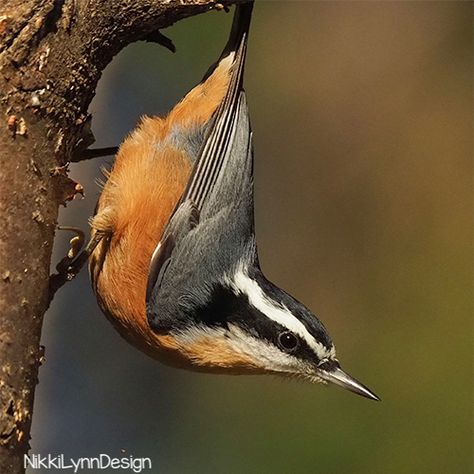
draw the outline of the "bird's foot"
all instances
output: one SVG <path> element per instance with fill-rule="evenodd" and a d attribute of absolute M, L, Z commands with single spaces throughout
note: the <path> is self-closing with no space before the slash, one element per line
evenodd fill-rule
<path fill-rule="evenodd" d="M 76 234 L 70 241 L 70 248 L 68 251 L 66 256 L 62 258 L 56 266 L 58 273 L 62 275 L 67 274 L 66 280 L 72 280 L 76 275 L 80 269 L 80 268 L 76 270 L 73 264 L 74 260 L 79 254 L 84 245 L 85 240 L 85 236 L 84 232 L 80 229 L 76 227 L 66 226 L 57 226 L 58 230 L 69 231 L 75 232 Z"/>

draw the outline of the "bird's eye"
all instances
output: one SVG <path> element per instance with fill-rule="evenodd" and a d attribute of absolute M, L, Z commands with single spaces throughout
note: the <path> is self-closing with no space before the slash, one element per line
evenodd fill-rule
<path fill-rule="evenodd" d="M 286 351 L 293 351 L 297 348 L 298 344 L 298 339 L 293 333 L 289 332 L 284 332 L 279 334 L 278 338 L 278 342 L 281 348 L 285 350 Z"/>

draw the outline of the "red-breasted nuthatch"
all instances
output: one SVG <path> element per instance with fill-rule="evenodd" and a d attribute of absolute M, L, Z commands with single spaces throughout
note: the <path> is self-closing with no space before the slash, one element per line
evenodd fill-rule
<path fill-rule="evenodd" d="M 301 377 L 317 382 L 332 382 L 363 396 L 377 400 L 378 396 L 341 370 L 331 339 L 323 325 L 310 310 L 265 278 L 259 266 L 254 229 L 252 138 L 242 81 L 252 3 L 237 5 L 230 38 L 220 58 L 202 82 L 184 97 L 166 117 L 145 118 L 121 145 L 97 205 L 96 213 L 92 220 L 92 234 L 89 246 L 91 279 L 100 307 L 124 338 L 154 358 L 176 366 L 196 370 L 229 373 L 269 373 Z"/>

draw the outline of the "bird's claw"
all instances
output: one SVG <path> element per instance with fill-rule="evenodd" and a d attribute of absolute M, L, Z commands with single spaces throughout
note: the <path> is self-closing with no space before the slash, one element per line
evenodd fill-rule
<path fill-rule="evenodd" d="M 62 230 L 75 232 L 76 234 L 70 241 L 70 247 L 68 251 L 66 256 L 62 258 L 56 266 L 56 270 L 61 274 L 66 274 L 67 280 L 72 280 L 76 275 L 75 269 L 73 265 L 72 266 L 74 260 L 80 252 L 84 245 L 85 240 L 85 236 L 84 232 L 80 229 L 76 227 L 66 226 L 57 226 L 58 230 Z"/>

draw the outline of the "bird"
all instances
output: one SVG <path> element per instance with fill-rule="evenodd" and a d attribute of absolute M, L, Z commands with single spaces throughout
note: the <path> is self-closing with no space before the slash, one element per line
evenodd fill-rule
<path fill-rule="evenodd" d="M 229 39 L 218 61 L 212 65 L 202 81 L 193 89 L 164 117 L 145 117 L 120 146 L 113 165 L 108 173 L 92 219 L 90 241 L 80 258 L 89 257 L 89 273 L 99 306 L 123 338 L 146 354 L 168 365 L 195 371 L 229 374 L 270 374 L 302 378 L 312 382 L 333 383 L 369 399 L 380 400 L 373 392 L 341 369 L 331 337 L 321 321 L 305 306 L 265 277 L 259 263 L 254 225 L 253 164 L 252 134 L 243 77 L 253 2 L 237 4 Z"/>

